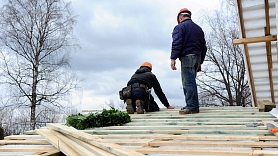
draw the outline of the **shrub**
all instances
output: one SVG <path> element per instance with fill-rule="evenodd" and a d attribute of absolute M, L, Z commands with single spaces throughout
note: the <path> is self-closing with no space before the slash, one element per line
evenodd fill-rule
<path fill-rule="evenodd" d="M 128 113 L 119 111 L 118 109 L 112 108 L 110 110 L 102 109 L 104 110 L 100 113 L 81 114 L 80 113 L 71 115 L 66 118 L 66 124 L 67 126 L 71 126 L 79 130 L 83 130 L 89 128 L 97 127 L 114 126 L 118 126 L 131 121 L 131 119 Z"/>

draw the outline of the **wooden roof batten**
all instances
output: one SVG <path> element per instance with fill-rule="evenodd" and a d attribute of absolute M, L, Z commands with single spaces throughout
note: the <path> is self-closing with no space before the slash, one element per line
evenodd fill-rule
<path fill-rule="evenodd" d="M 52 156 L 57 155 L 80 156 L 116 156 L 120 155 L 127 156 L 138 156 L 149 155 L 158 156 L 162 154 L 166 156 L 170 156 L 174 154 L 183 155 L 216 155 L 244 156 L 247 155 L 261 155 L 276 156 L 278 152 L 278 134 L 271 133 L 267 127 L 268 122 L 278 127 L 278 119 L 268 112 L 260 112 L 258 107 L 200 107 L 200 113 L 196 114 L 180 115 L 178 109 L 167 109 L 163 108 L 157 112 L 148 112 L 144 114 L 130 114 L 132 121 L 121 126 L 114 126 L 94 128 L 83 130 L 78 130 L 72 127 L 68 127 L 62 123 L 50 123 L 45 127 L 40 128 L 22 135 L 7 136 L 4 140 L 0 140 L 0 155 L 10 155 L 6 152 L 13 152 L 17 155 L 44 155 Z M 22 152 L 30 152 L 27 154 Z M 16 153 L 21 151 L 21 154 Z"/>
<path fill-rule="evenodd" d="M 271 41 L 277 41 L 277 35 L 271 35 L 270 30 L 269 8 L 269 2 L 268 0 L 264 0 L 265 20 L 265 26 L 264 28 L 265 36 L 246 38 L 246 36 L 244 22 L 243 16 L 242 1 L 243 0 L 237 0 L 237 3 L 239 15 L 239 19 L 241 31 L 241 35 L 243 37 L 240 39 L 234 39 L 233 42 L 235 44 L 243 44 L 243 47 L 245 56 L 246 64 L 249 76 L 250 86 L 253 99 L 254 106 L 257 107 L 258 105 L 256 92 L 256 88 L 254 83 L 252 69 L 247 44 L 263 42 L 265 42 L 266 54 L 267 58 L 268 74 L 269 83 L 271 98 L 272 103 L 275 104 L 275 94 L 273 80 L 273 76 L 272 71 L 273 67 L 272 62 Z"/>

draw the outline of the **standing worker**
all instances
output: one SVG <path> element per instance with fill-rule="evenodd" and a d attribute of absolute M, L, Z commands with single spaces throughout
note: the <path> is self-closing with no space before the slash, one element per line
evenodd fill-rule
<path fill-rule="evenodd" d="M 191 19 L 191 12 L 186 8 L 182 8 L 179 12 L 177 16 L 177 20 L 178 24 L 174 29 L 172 35 L 172 39 L 171 58 L 170 56 L 171 62 L 171 66 L 172 70 L 176 70 L 176 60 L 178 57 L 181 62 L 181 75 L 184 94 L 185 95 L 186 107 L 184 107 L 178 112 L 181 114 L 188 114 L 199 113 L 199 103 L 197 87 L 196 82 L 196 78 L 197 72 L 201 71 L 201 65 L 204 61 L 207 49 L 203 31 L 201 27 L 194 23 Z"/>
<path fill-rule="evenodd" d="M 159 111 L 159 108 L 153 97 L 150 92 L 150 91 L 153 87 L 155 93 L 158 97 L 162 104 L 168 109 L 174 109 L 174 107 L 170 106 L 168 101 L 164 93 L 163 92 L 159 82 L 154 74 L 151 72 L 152 68 L 152 64 L 148 62 L 144 62 L 136 71 L 131 78 L 127 84 L 127 87 L 131 85 L 132 89 L 132 94 L 131 98 L 125 100 L 125 101 L 127 105 L 126 109 L 129 114 L 133 114 L 136 110 L 138 115 L 139 114 L 144 114 L 144 108 L 146 112 Z"/>

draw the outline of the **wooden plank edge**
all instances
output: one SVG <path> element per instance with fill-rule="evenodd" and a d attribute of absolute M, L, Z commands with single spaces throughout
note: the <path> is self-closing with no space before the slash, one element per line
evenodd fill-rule
<path fill-rule="evenodd" d="M 135 150 L 144 154 L 194 154 L 213 155 L 219 155 L 232 156 L 236 155 L 237 156 L 256 155 L 262 155 L 273 156 L 277 156 L 277 150 L 223 150 L 205 149 L 199 149 L 201 148 L 194 149 L 190 149 L 172 148 L 143 148 Z"/>
<path fill-rule="evenodd" d="M 46 129 L 36 129 L 36 132 L 42 136 L 46 139 L 55 147 L 59 150 L 63 152 L 65 155 L 80 156 L 82 155 L 79 154 L 73 149 L 69 146 L 62 140 L 60 139 L 54 134 L 50 131 Z"/>
<path fill-rule="evenodd" d="M 144 154 L 137 152 L 136 151 L 132 149 L 128 149 L 116 144 L 110 143 L 110 142 L 95 136 L 77 130 L 72 127 L 70 127 L 59 124 L 48 123 L 47 126 L 48 127 L 67 135 L 71 136 L 88 143 L 100 148 L 111 153 L 116 154 L 114 155 L 128 156 L 132 155 L 133 156 L 145 156 Z"/>
<path fill-rule="evenodd" d="M 80 145 L 87 149 L 93 153 L 98 156 L 115 156 L 115 155 L 99 148 L 92 145 L 86 142 L 80 140 L 71 136 L 66 136 L 69 138 Z"/>

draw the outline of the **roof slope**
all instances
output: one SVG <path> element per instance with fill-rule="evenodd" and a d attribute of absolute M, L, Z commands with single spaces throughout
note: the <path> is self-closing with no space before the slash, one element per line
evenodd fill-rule
<path fill-rule="evenodd" d="M 122 126 L 115 126 L 91 129 L 89 130 L 77 130 L 71 127 L 64 126 L 63 124 L 48 124 L 46 127 L 35 130 L 35 135 L 21 135 L 9 136 L 0 141 L 0 155 L 7 155 L 7 152 L 26 152 L 31 155 L 50 155 L 59 154 L 59 150 L 66 155 L 78 156 L 79 155 L 101 155 L 105 156 L 114 155 L 138 156 L 149 155 L 153 156 L 184 155 L 237 155 L 277 155 L 278 151 L 278 137 L 271 133 L 266 127 L 266 123 L 272 123 L 277 126 L 278 119 L 273 116 L 268 112 L 259 112 L 258 108 L 230 107 L 208 107 L 200 109 L 200 113 L 187 115 L 179 115 L 177 109 L 172 110 L 162 109 L 161 111 L 144 114 L 131 114 L 132 121 Z"/>
<path fill-rule="evenodd" d="M 234 40 L 234 44 L 242 44 L 245 56 L 245 61 L 248 73 L 249 80 L 249 84 L 252 92 L 253 102 L 254 106 L 258 106 L 258 100 L 270 100 L 275 104 L 276 101 L 278 101 L 278 94 L 274 92 L 278 92 L 278 78 L 277 43 L 277 17 L 276 19 L 277 10 L 276 6 L 277 0 L 237 0 L 237 5 L 239 14 L 240 34 L 241 38 Z"/>

